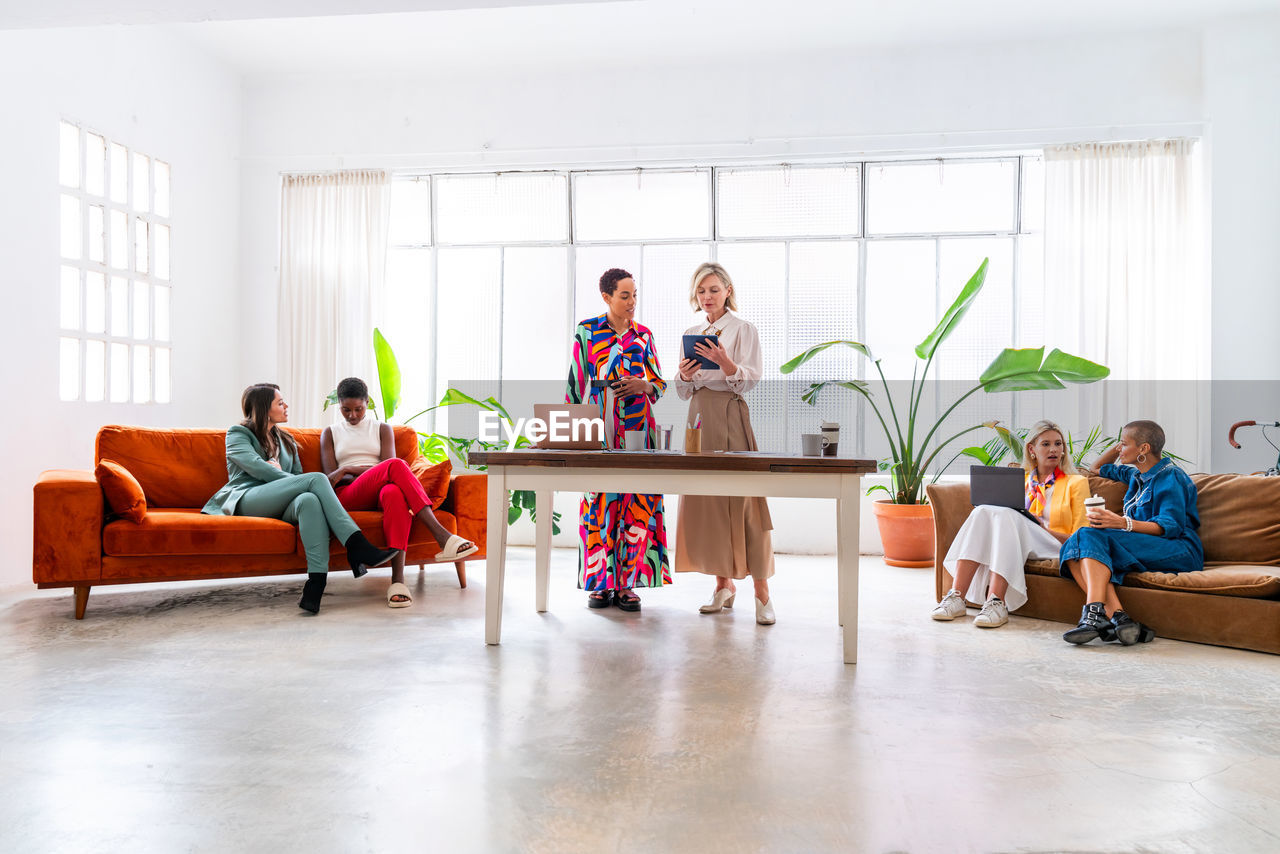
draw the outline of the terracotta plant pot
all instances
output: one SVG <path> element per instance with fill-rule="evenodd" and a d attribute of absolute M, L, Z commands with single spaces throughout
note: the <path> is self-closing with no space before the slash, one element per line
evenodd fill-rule
<path fill-rule="evenodd" d="M 872 505 L 884 549 L 884 562 L 891 566 L 915 568 L 933 567 L 935 549 L 933 515 L 931 505 L 913 505 L 895 504 L 885 500 L 878 500 Z"/>

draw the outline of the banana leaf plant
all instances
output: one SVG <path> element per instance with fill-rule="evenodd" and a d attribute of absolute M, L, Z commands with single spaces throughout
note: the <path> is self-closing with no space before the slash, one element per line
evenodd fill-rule
<path fill-rule="evenodd" d="M 924 504 L 923 486 L 936 480 L 946 466 L 940 467 L 930 479 L 928 473 L 939 454 L 958 438 L 975 431 L 1000 426 L 992 420 L 944 436 L 943 431 L 949 417 L 965 400 L 978 393 L 1063 389 L 1067 383 L 1085 384 L 1099 381 L 1109 375 L 1109 368 L 1056 349 L 1046 354 L 1044 348 L 1004 348 L 978 378 L 977 383 L 947 407 L 937 419 L 930 422 L 921 416 L 920 408 L 930 370 L 942 344 L 954 332 L 982 290 L 990 261 L 985 258 L 933 330 L 913 351 L 924 367 L 916 366 L 906 399 L 895 401 L 879 362 L 866 344 L 849 340 L 832 340 L 812 346 L 782 365 L 779 371 L 787 375 L 831 348 L 851 349 L 873 363 L 883 391 L 883 401 L 868 381 L 840 378 L 812 383 L 802 394 L 802 400 L 814 406 L 828 388 L 843 388 L 864 397 L 888 441 L 890 456 L 884 468 L 890 473 L 892 489 L 886 489 L 893 504 Z"/>
<path fill-rule="evenodd" d="M 998 435 L 983 445 L 964 448 L 957 456 L 964 455 L 976 460 L 983 465 L 1001 465 L 1011 453 L 1014 460 L 1021 460 L 1029 429 L 1008 430 L 997 424 L 994 428 Z M 1094 425 L 1083 438 L 1074 436 L 1069 430 L 1064 438 L 1067 448 L 1067 454 L 1078 468 L 1086 468 L 1086 461 L 1095 457 L 1119 442 L 1119 435 L 1110 435 L 1103 432 L 1101 425 Z M 1161 456 L 1171 459 L 1176 464 L 1184 467 L 1191 462 L 1166 448 Z"/>

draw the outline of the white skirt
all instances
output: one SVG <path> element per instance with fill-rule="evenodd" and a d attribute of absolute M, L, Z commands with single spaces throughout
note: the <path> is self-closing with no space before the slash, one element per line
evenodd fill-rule
<path fill-rule="evenodd" d="M 1052 559 L 1058 557 L 1061 543 L 1043 527 L 1037 525 L 1015 510 L 1005 507 L 981 505 L 975 507 L 957 535 L 945 559 L 945 563 L 954 576 L 955 561 L 968 559 L 979 565 L 968 590 L 963 592 L 968 601 L 980 603 L 985 601 L 992 571 L 1008 581 L 1008 590 L 1004 598 L 1009 611 L 1014 611 L 1027 601 L 1024 563 L 1030 559 Z"/>

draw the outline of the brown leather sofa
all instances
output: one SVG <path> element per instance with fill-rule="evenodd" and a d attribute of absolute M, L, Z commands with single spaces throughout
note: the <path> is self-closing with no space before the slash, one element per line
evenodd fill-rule
<path fill-rule="evenodd" d="M 1196 474 L 1191 476 L 1198 489 L 1199 533 L 1205 550 L 1206 570 L 1182 574 L 1150 572 L 1129 574 L 1118 595 L 1126 611 L 1139 621 L 1151 626 L 1160 637 L 1280 654 L 1280 477 Z M 1028 602 L 1014 614 L 1072 624 L 1078 622 L 1085 596 L 1072 580 L 1058 577 L 1058 561 L 1031 561 L 1027 565 Z M 950 588 L 952 579 L 942 562 L 971 509 L 967 483 L 928 486 L 927 493 L 935 515 L 935 591 L 938 602 Z M 1103 496 L 1112 512 L 1122 512 L 1124 484 L 1090 476 L 1091 494 Z"/>
<path fill-rule="evenodd" d="M 305 573 L 305 556 L 295 527 L 277 519 L 201 515 L 200 508 L 227 480 L 224 429 L 153 429 L 112 425 L 101 428 L 96 439 L 95 464 L 109 459 L 123 466 L 136 479 L 146 496 L 145 516 L 138 522 L 113 517 L 93 472 L 54 469 L 43 473 L 34 488 L 33 581 L 41 588 L 72 587 L 75 592 L 75 617 L 82 619 L 92 586 Z M 410 427 L 395 426 L 396 454 L 407 461 L 430 493 L 445 493 L 434 513 L 445 528 L 475 542 L 481 550 L 466 560 L 483 559 L 486 540 L 486 480 L 484 475 L 451 476 L 446 469 L 431 469 L 419 456 L 416 434 Z M 420 522 L 413 522 L 406 562 L 419 565 L 431 564 L 440 547 Z M 320 471 L 319 429 L 289 429 L 297 441 L 304 471 Z M 374 545 L 385 546 L 380 511 L 352 512 L 353 519 Z M 333 540 L 331 569 L 347 569 L 344 546 Z M 465 561 L 454 563 L 460 586 L 466 587 Z"/>

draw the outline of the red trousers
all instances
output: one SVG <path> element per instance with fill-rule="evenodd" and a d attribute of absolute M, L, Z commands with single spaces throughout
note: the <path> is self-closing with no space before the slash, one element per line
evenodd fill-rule
<path fill-rule="evenodd" d="M 404 460 L 393 458 L 381 462 L 363 473 L 350 483 L 335 490 L 342 506 L 349 511 L 373 510 L 379 507 L 383 510 L 383 527 L 388 547 L 403 550 L 407 549 L 413 518 L 425 507 L 430 507 L 431 503 L 420 483 Z"/>

